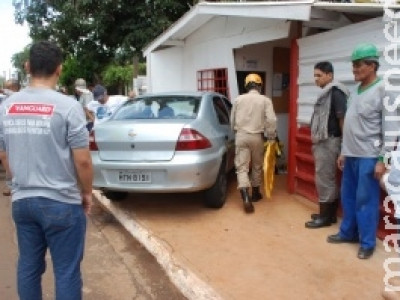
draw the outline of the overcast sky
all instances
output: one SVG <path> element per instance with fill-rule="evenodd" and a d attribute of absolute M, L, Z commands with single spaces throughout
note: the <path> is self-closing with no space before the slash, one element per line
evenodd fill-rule
<path fill-rule="evenodd" d="M 5 71 L 8 79 L 9 73 L 12 68 L 11 59 L 12 55 L 18 52 L 22 51 L 25 46 L 30 43 L 29 32 L 28 28 L 26 24 L 23 26 L 15 24 L 14 19 L 14 8 L 12 5 L 12 0 L 0 0 L 0 41 L 1 39 L 0 48 L 0 75 L 3 76 Z"/>

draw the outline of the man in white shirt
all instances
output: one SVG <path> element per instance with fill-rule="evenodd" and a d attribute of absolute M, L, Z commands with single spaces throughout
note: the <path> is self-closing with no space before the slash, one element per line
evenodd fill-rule
<path fill-rule="evenodd" d="M 95 126 L 109 119 L 118 107 L 124 103 L 128 99 L 125 97 L 116 97 L 110 98 L 105 87 L 101 85 L 96 85 L 93 90 L 93 96 L 94 100 L 88 103 L 87 109 L 92 116 L 94 120 L 94 126 Z"/>
<path fill-rule="evenodd" d="M 93 100 L 93 96 L 92 93 L 87 87 L 86 81 L 82 78 L 78 78 L 75 82 L 74 86 L 75 88 L 75 94 L 79 103 L 81 104 L 84 110 L 86 118 L 87 124 L 87 129 L 90 131 L 93 126 L 93 119 L 91 119 L 91 115 L 86 108 L 88 104 L 89 103 Z"/>

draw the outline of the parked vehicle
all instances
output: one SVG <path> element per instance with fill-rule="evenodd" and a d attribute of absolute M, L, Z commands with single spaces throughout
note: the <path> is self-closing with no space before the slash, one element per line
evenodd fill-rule
<path fill-rule="evenodd" d="M 207 207 L 218 208 L 222 207 L 226 201 L 227 183 L 227 173 L 233 169 L 234 151 L 234 134 L 230 127 L 230 115 L 231 105 L 230 101 L 220 94 L 211 92 L 193 92 L 191 93 L 166 93 L 141 96 L 128 101 L 119 108 L 108 121 L 98 125 L 91 134 L 90 146 L 94 168 L 94 186 L 104 190 L 108 196 L 115 199 L 122 198 L 128 192 L 144 192 L 155 193 L 204 191 L 204 203 Z"/>

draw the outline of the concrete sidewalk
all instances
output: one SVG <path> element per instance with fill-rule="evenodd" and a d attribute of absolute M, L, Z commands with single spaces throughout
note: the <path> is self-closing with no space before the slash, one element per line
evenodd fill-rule
<path fill-rule="evenodd" d="M 361 260 L 356 257 L 359 244 L 342 244 L 334 245 L 326 242 L 326 236 L 337 232 L 339 223 L 333 226 L 315 230 L 305 229 L 304 224 L 317 207 L 302 197 L 285 193 L 285 176 L 278 176 L 276 187 L 271 200 L 264 199 L 256 205 L 256 213 L 247 216 L 243 211 L 241 201 L 234 182 L 230 184 L 228 202 L 221 210 L 211 210 L 203 208 L 200 195 L 194 194 L 179 195 L 143 194 L 132 194 L 128 200 L 117 203 L 111 203 L 97 191 L 95 193 L 98 199 L 123 225 L 137 239 L 153 254 L 177 286 L 190 299 L 262 300 L 269 299 L 291 300 L 322 299 L 378 300 L 383 287 L 383 278 L 385 274 L 383 267 L 384 260 L 397 255 L 385 251 L 382 241 L 378 241 L 378 245 L 374 256 L 367 260 Z"/>

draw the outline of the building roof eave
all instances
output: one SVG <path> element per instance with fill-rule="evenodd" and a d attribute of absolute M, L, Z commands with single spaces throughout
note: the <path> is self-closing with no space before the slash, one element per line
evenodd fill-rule
<path fill-rule="evenodd" d="M 145 57 L 158 48 L 165 46 L 178 44 L 182 46 L 182 41 L 189 35 L 216 16 L 226 16 L 250 18 L 281 19 L 306 21 L 310 19 L 311 7 L 314 1 L 310 0 L 306 1 L 274 2 L 269 1 L 257 2 L 236 2 L 234 3 L 230 2 L 220 3 L 200 2 L 185 14 L 164 32 L 143 49 L 143 53 Z M 287 9 L 289 5 L 293 9 Z"/>
<path fill-rule="evenodd" d="M 364 15 L 369 16 L 378 16 L 383 14 L 385 8 L 400 10 L 400 5 L 394 4 L 396 5 L 387 5 L 380 3 L 333 3 L 320 1 L 313 3 L 313 7 L 321 9 L 333 11 L 343 13 L 347 13 Z"/>

